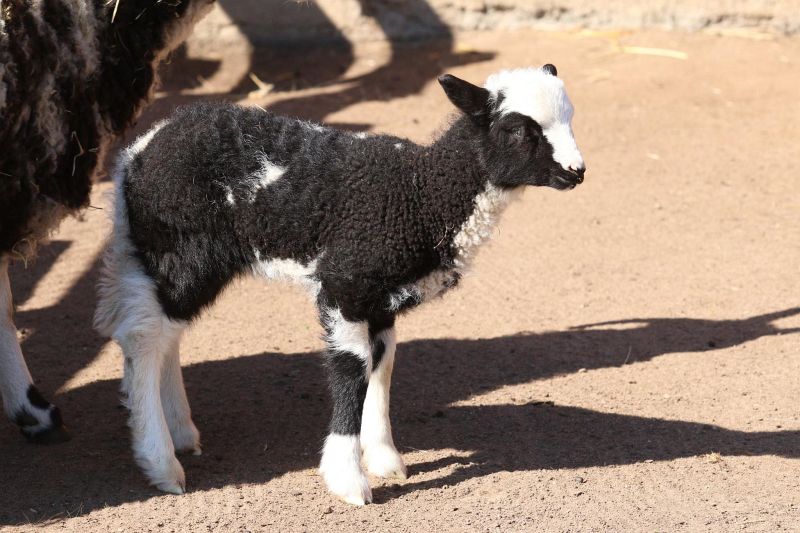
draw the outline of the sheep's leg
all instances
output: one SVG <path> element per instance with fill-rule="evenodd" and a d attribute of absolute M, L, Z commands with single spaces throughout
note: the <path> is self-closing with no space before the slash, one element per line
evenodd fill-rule
<path fill-rule="evenodd" d="M 191 412 L 185 390 L 180 364 L 179 351 L 181 337 L 179 333 L 172 341 L 166 351 L 161 374 L 161 394 L 165 416 L 175 450 L 179 453 L 201 455 L 200 434 L 191 418 Z"/>
<path fill-rule="evenodd" d="M 175 450 L 161 399 L 161 383 L 165 356 L 180 334 L 183 328 L 163 317 L 141 316 L 137 323 L 131 325 L 115 337 L 121 346 L 125 357 L 125 374 L 123 385 L 126 396 L 126 404 L 130 410 L 129 425 L 132 431 L 133 448 L 135 459 L 153 485 L 166 492 L 181 494 L 185 491 L 185 478 L 183 469 L 175 456 Z"/>
<path fill-rule="evenodd" d="M 63 426 L 59 409 L 44 399 L 35 386 L 24 359 L 17 337 L 16 328 L 13 321 L 13 311 L 12 296 L 8 274 L 8 259 L 0 256 L 0 390 L 6 415 L 21 428 L 22 432 L 28 440 L 38 443 L 53 443 L 68 440 L 69 436 Z"/>
<path fill-rule="evenodd" d="M 346 320 L 338 310 L 323 310 L 323 323 L 327 333 L 328 350 L 326 354 L 333 408 L 329 434 L 326 439 L 322 453 L 320 470 L 329 490 L 348 503 L 360 505 L 371 502 L 372 496 L 366 476 L 360 466 L 361 450 L 359 434 L 363 407 L 371 363 L 371 351 L 368 325 L 366 321 L 355 322 Z"/>
<path fill-rule="evenodd" d="M 390 389 L 396 344 L 395 329 L 391 327 L 375 334 L 372 339 L 372 357 L 373 365 L 365 400 L 361 425 L 360 438 L 364 461 L 369 473 L 383 478 L 392 477 L 406 479 L 407 475 L 406 467 L 393 442 L 389 411 Z"/>

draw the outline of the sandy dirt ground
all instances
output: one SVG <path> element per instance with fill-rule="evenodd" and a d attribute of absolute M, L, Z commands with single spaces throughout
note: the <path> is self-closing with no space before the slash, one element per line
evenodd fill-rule
<path fill-rule="evenodd" d="M 299 288 L 248 280 L 236 283 L 187 335 L 182 352 L 186 384 L 204 447 L 203 456 L 184 458 L 189 493 L 179 498 L 150 489 L 131 459 L 125 412 L 118 404 L 121 352 L 90 329 L 99 252 L 108 229 L 107 181 L 100 184 L 84 220 L 67 220 L 34 265 L 15 265 L 12 274 L 24 351 L 41 388 L 60 405 L 74 439 L 53 447 L 28 446 L 11 424 L 0 425 L 0 529 L 11 531 L 440 531 L 800 531 L 800 83 L 800 41 L 660 33 L 466 33 L 449 41 L 418 46 L 365 44 L 349 55 L 327 50 L 258 52 L 246 68 L 276 89 L 259 91 L 250 79 L 216 86 L 217 60 L 184 57 L 173 62 L 158 101 L 143 115 L 135 134 L 179 103 L 221 97 L 359 130 L 390 132 L 424 143 L 443 127 L 452 111 L 434 78 L 444 70 L 477 82 L 501 67 L 556 63 L 576 106 L 574 129 L 588 165 L 586 183 L 569 193 L 533 188 L 510 208 L 461 289 L 400 319 L 392 411 L 395 440 L 411 472 L 407 482 L 373 481 L 375 503 L 358 509 L 329 496 L 315 471 L 330 409 L 320 355 L 322 345 L 313 307 Z M 643 55 L 630 46 L 685 52 L 674 57 Z"/>

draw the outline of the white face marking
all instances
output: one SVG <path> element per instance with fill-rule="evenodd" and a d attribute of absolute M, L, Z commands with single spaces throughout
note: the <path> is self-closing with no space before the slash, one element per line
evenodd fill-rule
<path fill-rule="evenodd" d="M 498 109 L 502 114 L 519 113 L 530 117 L 542 127 L 545 136 L 553 148 L 553 159 L 565 169 L 575 169 L 584 168 L 584 161 L 575 141 L 571 127 L 571 120 L 573 116 L 573 107 L 568 97 L 562 80 L 540 69 L 529 68 L 523 69 L 507 70 L 494 74 L 487 79 L 485 86 L 497 100 L 502 92 L 503 99 Z"/>

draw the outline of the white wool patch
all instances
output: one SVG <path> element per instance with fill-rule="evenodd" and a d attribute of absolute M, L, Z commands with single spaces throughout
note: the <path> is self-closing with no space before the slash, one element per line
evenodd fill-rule
<path fill-rule="evenodd" d="M 524 69 L 505 70 L 492 75 L 486 81 L 485 88 L 490 91 L 495 101 L 499 101 L 501 93 L 503 98 L 498 107 L 500 114 L 519 113 L 530 117 L 542 127 L 545 136 L 554 150 L 553 159 L 566 169 L 584 168 L 584 161 L 575 141 L 571 126 L 574 109 L 568 97 L 562 80 L 540 69 L 528 68 Z"/>
<path fill-rule="evenodd" d="M 305 264 L 289 259 L 268 259 L 262 260 L 260 252 L 257 249 L 253 251 L 256 258 L 256 262 L 252 267 L 254 275 L 270 280 L 284 280 L 297 283 L 304 287 L 314 298 L 319 293 L 320 287 L 319 281 L 314 277 L 319 259 L 319 257 Z"/>
<path fill-rule="evenodd" d="M 397 143 L 395 143 L 394 146 L 395 149 L 400 150 L 403 148 L 403 144 L 399 142 Z"/>
<path fill-rule="evenodd" d="M 229 205 L 234 206 L 236 202 L 233 192 L 232 188 L 229 186 L 224 186 L 224 189 L 226 193 L 226 200 Z"/>
<path fill-rule="evenodd" d="M 323 317 L 328 331 L 327 340 L 331 348 L 335 350 L 354 354 L 370 365 L 366 370 L 367 380 L 371 370 L 371 347 L 369 339 L 369 331 L 367 321 L 352 322 L 345 319 L 339 309 L 323 309 Z"/>
<path fill-rule="evenodd" d="M 488 182 L 485 190 L 476 196 L 474 203 L 475 207 L 471 215 L 464 223 L 454 238 L 453 243 L 456 253 L 454 260 L 455 266 L 461 270 L 468 268 L 478 247 L 490 237 L 500 216 L 510 202 L 520 194 L 521 188 L 510 190 L 498 188 Z"/>
<path fill-rule="evenodd" d="M 364 132 L 359 132 L 354 134 L 354 137 L 358 139 L 365 139 L 368 137 L 368 133 Z"/>
<path fill-rule="evenodd" d="M 266 154 L 261 154 L 259 157 L 261 167 L 252 176 L 253 180 L 255 181 L 254 190 L 264 188 L 281 178 L 285 173 L 288 168 L 272 163 L 269 159 Z"/>
<path fill-rule="evenodd" d="M 168 120 L 165 119 L 153 124 L 150 129 L 138 137 L 136 139 L 125 151 L 124 156 L 128 159 L 124 162 L 125 166 L 135 156 L 143 151 L 151 141 L 156 134 L 166 125 L 168 124 Z"/>
<path fill-rule="evenodd" d="M 402 286 L 397 292 L 392 293 L 389 297 L 388 311 L 396 311 L 409 301 L 420 303 L 427 301 L 445 292 L 447 288 L 452 287 L 455 281 L 456 273 L 449 271 L 445 271 L 437 270 L 425 276 L 416 282 Z"/>

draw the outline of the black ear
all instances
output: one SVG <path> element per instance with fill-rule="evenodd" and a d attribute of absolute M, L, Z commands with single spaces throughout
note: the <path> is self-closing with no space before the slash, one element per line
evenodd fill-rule
<path fill-rule="evenodd" d="M 556 76 L 557 76 L 557 71 L 556 67 L 552 64 L 547 64 L 543 65 L 542 70 L 551 75 Z"/>
<path fill-rule="evenodd" d="M 490 92 L 484 88 L 476 86 L 466 81 L 449 74 L 444 74 L 437 79 L 451 102 L 462 111 L 480 123 L 486 121 L 489 115 L 489 104 Z"/>

